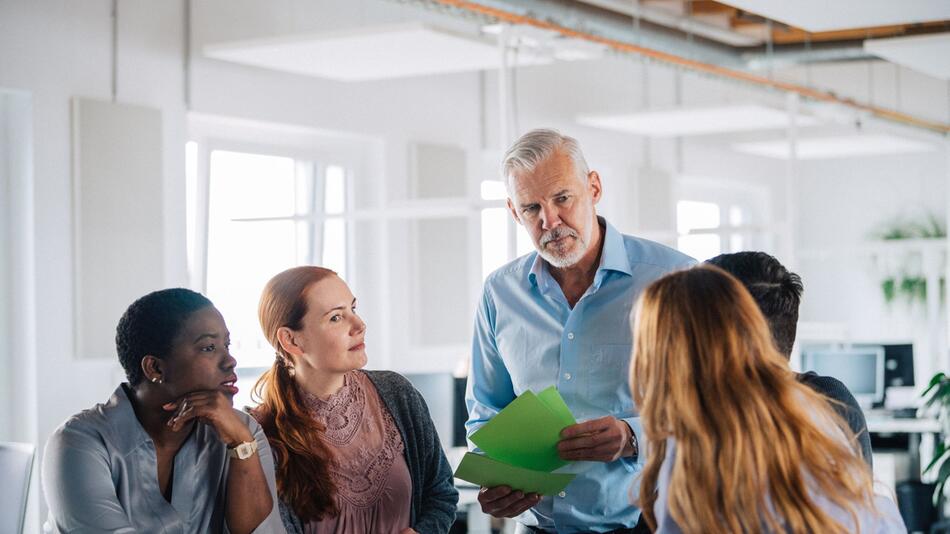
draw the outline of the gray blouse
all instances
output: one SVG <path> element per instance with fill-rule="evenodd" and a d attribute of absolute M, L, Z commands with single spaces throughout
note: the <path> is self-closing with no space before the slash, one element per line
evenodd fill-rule
<path fill-rule="evenodd" d="M 832 502 L 829 498 L 815 490 L 810 498 L 834 520 L 844 525 L 849 532 L 859 532 L 863 534 L 906 534 L 907 531 L 895 502 L 889 497 L 876 493 L 873 498 L 873 510 L 860 506 L 856 512 L 859 525 L 854 525 L 849 513 Z M 683 531 L 671 516 L 668 506 L 669 488 L 676 459 L 676 440 L 668 437 L 665 458 L 660 470 L 657 485 L 657 499 L 654 506 L 654 511 L 657 524 L 656 534 L 682 534 Z M 775 534 L 768 530 L 769 534 Z"/>
<path fill-rule="evenodd" d="M 131 533 L 140 532 L 178 534 L 227 532 L 225 521 L 226 487 L 229 460 L 225 446 L 217 437 L 212 427 L 199 423 L 174 458 L 172 501 L 167 502 L 158 489 L 156 447 L 135 416 L 123 385 L 119 386 L 108 401 L 71 417 L 53 433 L 46 445 L 42 473 L 43 488 L 50 509 L 46 530 L 51 532 L 110 533 Z M 258 453 L 274 502 L 273 510 L 254 533 L 285 533 L 277 507 L 273 459 L 266 437 L 257 422 L 245 413 L 234 410 L 252 432 L 258 445 Z"/>

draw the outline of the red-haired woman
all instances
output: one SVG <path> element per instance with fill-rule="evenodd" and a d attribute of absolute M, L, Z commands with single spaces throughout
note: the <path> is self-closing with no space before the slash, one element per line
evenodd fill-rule
<path fill-rule="evenodd" d="M 448 532 L 454 519 L 458 494 L 453 485 L 453 477 L 424 400 L 405 378 L 393 372 L 360 370 L 367 362 L 364 340 L 366 326 L 356 312 L 356 300 L 345 283 L 332 271 L 311 265 L 289 269 L 273 277 L 264 288 L 259 307 L 259 318 L 264 334 L 276 350 L 276 361 L 254 388 L 262 403 L 252 412 L 264 429 L 275 455 L 278 494 L 285 526 L 289 532 L 326 533 L 434 534 Z"/>

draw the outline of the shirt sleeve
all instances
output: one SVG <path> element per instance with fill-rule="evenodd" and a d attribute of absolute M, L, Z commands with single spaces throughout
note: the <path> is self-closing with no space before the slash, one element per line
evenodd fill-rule
<path fill-rule="evenodd" d="M 269 515 L 254 529 L 253 534 L 284 534 L 286 531 L 281 518 L 276 487 L 275 467 L 272 453 L 262 427 L 249 415 L 247 423 L 254 436 L 258 446 L 257 452 L 272 498 L 272 509 Z"/>
<path fill-rule="evenodd" d="M 55 533 L 66 533 L 97 534 L 101 533 L 130 534 L 136 531 L 119 501 L 111 475 L 111 467 L 100 439 L 93 435 L 66 427 L 58 430 L 50 437 L 45 448 L 42 472 L 43 487 L 49 508 L 48 527 Z"/>
<path fill-rule="evenodd" d="M 639 471 L 645 464 L 647 442 L 643 430 L 641 419 L 639 416 L 626 417 L 621 419 L 629 426 L 632 431 L 636 441 L 637 447 L 637 455 L 632 457 L 627 457 L 620 460 L 626 469 L 631 472 Z"/>
<path fill-rule="evenodd" d="M 498 350 L 494 333 L 495 317 L 495 309 L 489 288 L 486 284 L 480 304 L 476 312 L 471 360 L 466 392 L 466 404 L 469 416 L 466 426 L 466 435 L 470 436 L 515 398 L 511 377 Z"/>

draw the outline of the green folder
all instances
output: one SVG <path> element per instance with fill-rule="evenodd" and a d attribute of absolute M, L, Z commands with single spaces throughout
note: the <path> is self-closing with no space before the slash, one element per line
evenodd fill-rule
<path fill-rule="evenodd" d="M 538 399 L 543 403 L 558 417 L 560 425 L 563 425 L 562 428 L 576 424 L 576 420 L 555 386 L 550 386 L 537 395 Z"/>
<path fill-rule="evenodd" d="M 525 493 L 537 493 L 543 495 L 554 495 L 561 491 L 575 478 L 576 474 L 552 473 L 525 469 L 506 464 L 485 456 L 469 452 L 465 454 L 454 476 L 480 486 L 491 487 L 506 485 L 515 490 L 519 490 Z"/>
<path fill-rule="evenodd" d="M 576 421 L 556 389 L 552 386 L 539 395 L 527 390 L 497 414 L 470 437 L 471 441 L 491 458 L 511 466 L 537 471 L 550 472 L 569 463 L 558 457 L 556 446 L 560 438 L 560 431 Z"/>

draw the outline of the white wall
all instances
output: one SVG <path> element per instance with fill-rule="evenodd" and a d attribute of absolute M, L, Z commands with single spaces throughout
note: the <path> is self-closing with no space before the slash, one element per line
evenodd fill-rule
<path fill-rule="evenodd" d="M 36 425 L 35 439 L 42 444 L 54 428 L 76 411 L 106 400 L 123 376 L 115 360 L 76 360 L 73 347 L 70 146 L 70 99 L 76 95 L 107 100 L 110 96 L 110 1 L 17 1 L 0 3 L 0 87 L 18 89 L 32 96 L 35 150 L 32 188 L 35 229 L 35 283 L 37 328 L 35 362 L 40 376 L 10 376 L 10 380 L 26 380 L 39 390 L 34 395 L 37 415 L 21 414 Z M 480 139 L 478 107 L 461 102 L 477 102 L 478 75 L 468 74 L 435 79 L 418 79 L 359 87 L 254 69 L 195 58 L 192 70 L 192 110 L 202 113 L 310 126 L 384 139 L 385 174 L 378 178 L 404 184 L 408 170 L 408 143 L 417 140 L 455 144 L 477 151 Z M 183 3 L 123 0 L 119 5 L 118 100 L 161 108 L 165 127 L 165 218 L 161 223 L 165 236 L 165 282 L 167 286 L 188 285 L 185 244 L 183 148 L 187 139 L 182 40 Z M 195 2 L 195 41 L 202 42 L 202 28 L 220 27 L 219 20 L 202 20 L 204 2 Z M 404 188 L 390 187 L 392 196 L 404 195 Z M 218 14 L 231 12 L 229 3 Z M 393 312 L 406 317 L 404 309 Z M 370 166 L 377 173 L 382 166 Z"/>
<path fill-rule="evenodd" d="M 74 96 L 110 98 L 110 0 L 8 0 L 0 4 L 0 87 L 23 90 L 31 96 L 34 142 L 32 203 L 35 310 L 23 309 L 35 318 L 35 378 L 22 369 L 15 378 L 35 386 L 35 437 L 41 443 L 68 415 L 106 399 L 123 376 L 113 360 L 77 360 L 73 348 L 70 149 L 69 100 Z M 392 200 L 405 199 L 410 142 L 423 141 L 461 146 L 480 160 L 491 161 L 491 152 L 498 152 L 495 75 L 474 73 L 357 84 L 345 84 L 207 60 L 195 54 L 190 73 L 190 110 L 206 114 L 299 125 L 361 136 L 371 141 L 379 158 L 372 167 Z M 637 203 L 635 179 L 645 160 L 645 143 L 639 137 L 580 127 L 573 122 L 577 113 L 640 109 L 644 104 L 641 63 L 623 59 L 520 69 L 517 75 L 519 131 L 542 125 L 559 127 L 581 139 L 591 166 L 601 172 L 608 195 L 599 208 L 624 231 L 634 232 L 640 223 L 629 208 Z M 161 108 L 165 125 L 164 236 L 166 285 L 187 285 L 183 148 L 187 135 L 183 61 L 182 2 L 121 0 L 119 13 L 118 100 Z M 796 245 L 803 249 L 819 245 L 840 248 L 860 244 L 879 212 L 898 206 L 923 204 L 945 214 L 947 160 L 928 157 L 882 158 L 801 166 L 796 201 L 800 208 Z M 193 18 L 195 50 L 207 42 L 315 30 L 347 24 L 400 20 L 420 12 L 391 2 L 290 2 L 195 0 Z M 650 142 L 649 154 L 653 167 L 718 178 L 766 184 L 773 193 L 773 219 L 784 220 L 784 164 L 731 153 L 717 139 L 701 138 L 684 141 L 680 163 L 674 141 Z M 874 302 L 871 277 L 853 285 L 841 284 L 842 277 L 861 268 L 845 259 L 800 263 L 807 289 L 803 320 L 846 321 L 859 333 L 873 333 L 874 324 L 893 319 Z M 748 88 L 694 76 L 683 76 L 683 103 L 759 100 L 781 103 L 781 95 L 756 92 Z M 933 100 L 935 82 L 909 74 L 902 77 L 902 99 L 909 110 L 945 118 L 946 99 Z M 655 105 L 675 103 L 674 76 L 668 69 L 650 69 L 648 102 Z M 406 285 L 393 283 L 381 300 L 388 303 L 381 313 L 408 318 Z M 855 73 L 828 67 L 820 71 L 830 84 L 843 83 Z M 407 329 L 394 328 L 389 341 L 396 347 L 407 347 Z M 469 179 L 495 178 L 490 164 L 471 165 L 485 175 Z M 402 275 L 398 270 L 385 276 L 397 283 Z"/>
<path fill-rule="evenodd" d="M 901 297 L 887 306 L 882 295 L 881 283 L 886 276 L 897 274 L 905 254 L 885 255 L 871 253 L 866 246 L 877 241 L 875 235 L 890 221 L 900 218 L 919 220 L 931 213 L 946 222 L 947 169 L 945 153 L 938 151 L 927 155 L 872 157 L 861 162 L 845 161 L 803 164 L 797 202 L 799 207 L 797 244 L 801 252 L 799 269 L 805 284 L 805 295 L 801 312 L 802 321 L 843 324 L 854 341 L 915 341 L 917 383 L 926 382 L 937 369 L 930 365 L 936 359 L 947 370 L 947 355 L 934 353 L 946 348 L 946 344 L 934 346 L 929 337 L 926 308 L 923 303 L 908 305 Z M 945 310 L 937 322 L 945 339 Z M 911 267 L 910 275 L 923 275 L 923 270 L 915 272 Z M 885 267 L 890 261 L 896 268 Z"/>
<path fill-rule="evenodd" d="M 120 378 L 115 360 L 92 361 L 75 359 L 73 347 L 70 150 L 70 98 L 79 95 L 98 98 L 109 98 L 110 1 L 44 2 L 16 1 L 0 3 L 0 86 L 25 91 L 32 97 L 34 154 L 32 190 L 33 246 L 35 310 L 26 305 L 20 311 L 33 314 L 36 323 L 35 350 L 36 377 L 15 368 L 13 378 L 32 390 L 37 415 L 24 412 L 15 414 L 36 424 L 36 441 L 41 444 L 55 427 L 78 409 L 106 400 Z M 124 12 L 119 29 L 123 51 L 119 58 L 119 97 L 126 101 L 159 107 L 165 111 L 166 146 L 181 146 L 184 123 L 181 101 L 181 69 L 174 59 L 180 56 L 180 3 L 122 3 Z M 184 282 L 183 250 L 175 246 L 185 222 L 169 218 L 165 230 L 170 237 L 165 261 L 170 285 Z M 166 185 L 173 184 L 181 169 L 182 151 L 169 151 L 166 157 Z M 40 512 L 34 511 L 27 526 L 37 529 Z"/>
<path fill-rule="evenodd" d="M 0 439 L 38 444 L 38 401 L 36 320 L 34 230 L 32 105 L 30 95 L 18 91 L 0 90 L 0 250 L 0 324 L 0 368 L 6 370 L 0 378 L 0 403 L 7 407 L 0 417 Z M 34 482 L 31 487 L 27 513 L 37 516 L 39 508 L 38 472 L 34 472 Z"/>

